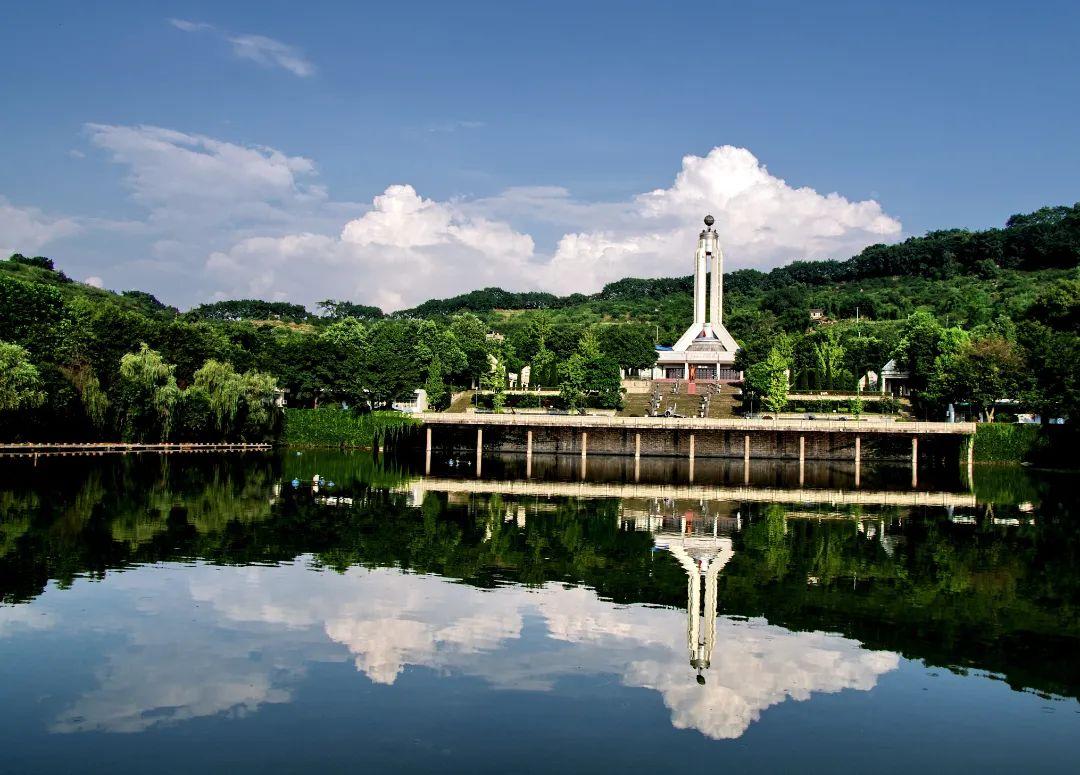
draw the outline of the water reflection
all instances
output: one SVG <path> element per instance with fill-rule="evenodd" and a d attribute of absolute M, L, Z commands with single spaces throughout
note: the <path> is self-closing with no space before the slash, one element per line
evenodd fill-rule
<path fill-rule="evenodd" d="M 911 657 L 961 673 L 970 668 L 1003 676 L 1012 686 L 1070 698 L 1080 694 L 1075 655 L 1080 638 L 1080 538 L 1067 488 L 1055 480 L 997 482 L 993 501 L 952 489 L 920 501 L 901 489 L 864 487 L 858 499 L 839 488 L 791 491 L 656 482 L 560 481 L 540 466 L 538 480 L 425 477 L 357 455 L 309 453 L 251 458 L 60 460 L 0 468 L 0 647 L 9 658 L 49 666 L 42 643 L 85 647 L 89 674 L 65 689 L 40 723 L 53 733 L 140 732 L 218 716 L 237 719 L 293 702 L 319 665 L 345 666 L 376 686 L 399 687 L 410 670 L 477 681 L 489 691 L 561 694 L 587 677 L 609 676 L 662 702 L 673 726 L 716 740 L 739 738 L 773 706 L 846 691 L 868 692 Z M 606 486 L 604 497 L 580 498 L 560 487 Z M 317 473 L 335 485 L 310 486 Z"/>
<path fill-rule="evenodd" d="M 637 605 L 615 608 L 585 588 L 549 584 L 535 589 L 507 586 L 487 591 L 392 569 L 351 568 L 343 574 L 312 574 L 308 557 L 280 567 L 214 569 L 210 566 L 154 568 L 110 576 L 100 589 L 81 582 L 67 592 L 49 590 L 39 604 L 65 639 L 106 633 L 115 644 L 104 652 L 91 689 L 68 704 L 50 724 L 52 732 L 132 732 L 225 712 L 243 715 L 267 704 L 288 702 L 312 663 L 351 660 L 358 671 L 376 684 L 393 685 L 407 668 L 422 667 L 442 674 L 472 676 L 499 690 L 549 691 L 581 675 L 614 674 L 626 685 L 658 691 L 676 729 L 695 729 L 714 739 L 738 737 L 769 707 L 787 699 L 806 700 L 814 693 L 872 689 L 879 675 L 898 666 L 897 654 L 868 651 L 849 639 L 825 633 L 797 633 L 756 620 L 705 617 L 705 646 L 694 644 L 694 665 L 699 672 L 710 667 L 708 650 L 715 649 L 708 685 L 699 685 L 686 667 L 683 618 L 674 610 Z M 78 621 L 73 605 L 93 611 L 93 624 Z M 697 610 L 693 610 L 692 638 L 697 638 Z"/>

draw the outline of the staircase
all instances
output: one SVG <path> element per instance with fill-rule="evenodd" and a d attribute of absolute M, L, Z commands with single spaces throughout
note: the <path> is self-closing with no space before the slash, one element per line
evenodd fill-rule
<path fill-rule="evenodd" d="M 735 396 L 736 389 L 728 385 L 721 386 L 719 394 L 715 392 L 712 385 L 697 385 L 697 395 L 687 395 L 685 382 L 679 383 L 677 392 L 672 392 L 672 382 L 655 382 L 650 384 L 649 392 L 627 394 L 624 398 L 624 407 L 618 414 L 622 416 L 638 417 L 650 415 L 655 395 L 659 397 L 659 405 L 658 414 L 662 415 L 671 408 L 674 413 L 686 417 L 700 417 L 702 400 L 707 388 L 709 397 L 707 412 L 704 417 L 716 419 L 737 417 L 736 409 L 741 408 L 741 400 Z"/>

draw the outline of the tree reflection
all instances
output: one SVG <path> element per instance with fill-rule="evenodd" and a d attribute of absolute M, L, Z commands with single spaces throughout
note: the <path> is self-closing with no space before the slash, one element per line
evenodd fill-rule
<path fill-rule="evenodd" d="M 0 599 L 9 604 L 34 599 L 51 579 L 63 588 L 79 577 L 102 578 L 108 571 L 143 563 L 197 558 L 220 564 L 281 563 L 309 554 L 316 566 L 343 572 L 352 567 L 389 567 L 434 574 L 488 589 L 516 583 L 534 588 L 552 582 L 587 585 L 608 601 L 684 607 L 692 584 L 684 557 L 654 550 L 666 530 L 678 536 L 677 519 L 718 526 L 714 556 L 727 558 L 715 566 L 684 546 L 706 594 L 692 658 L 700 667 L 709 662 L 709 613 L 755 617 L 798 631 L 835 630 L 869 645 L 957 669 L 974 667 L 1002 674 L 1014 685 L 1074 696 L 1080 694 L 1080 669 L 1073 658 L 1080 636 L 1080 528 L 1075 521 L 1070 490 L 1050 479 L 1034 488 L 1010 480 L 999 489 L 1022 498 L 965 509 L 872 507 L 715 501 L 670 502 L 632 498 L 573 499 L 424 491 L 401 470 L 377 464 L 369 455 L 291 453 L 278 457 L 127 457 L 11 463 L 0 469 Z M 308 484 L 316 473 L 335 483 L 314 494 Z M 709 571 L 723 567 L 712 586 Z"/>

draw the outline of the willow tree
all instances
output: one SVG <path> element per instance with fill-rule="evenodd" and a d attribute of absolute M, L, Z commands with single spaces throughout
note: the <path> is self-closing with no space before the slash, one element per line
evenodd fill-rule
<path fill-rule="evenodd" d="M 194 373 L 193 389 L 203 391 L 210 408 L 216 430 L 227 436 L 232 429 L 240 408 L 245 386 L 243 377 L 237 373 L 230 363 L 210 359 L 205 362 L 203 366 Z"/>
<path fill-rule="evenodd" d="M 174 410 L 181 395 L 174 376 L 175 366 L 165 362 L 159 353 L 142 343 L 137 353 L 128 353 L 121 358 L 116 403 L 122 438 L 129 441 L 166 440 L 172 431 Z"/>
<path fill-rule="evenodd" d="M 266 372 L 248 371 L 241 376 L 241 392 L 244 415 L 243 423 L 240 430 L 245 439 L 264 438 L 274 435 L 278 427 L 281 411 L 277 404 L 278 386 L 275 378 Z"/>
<path fill-rule="evenodd" d="M 38 407 L 44 402 L 45 394 L 41 388 L 40 374 L 36 366 L 30 361 L 28 351 L 20 345 L 0 341 L 0 411 L 14 411 Z"/>

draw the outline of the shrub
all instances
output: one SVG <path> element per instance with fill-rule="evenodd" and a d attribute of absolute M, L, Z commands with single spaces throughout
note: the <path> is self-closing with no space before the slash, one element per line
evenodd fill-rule
<path fill-rule="evenodd" d="M 284 440 L 287 445 L 326 447 L 373 447 L 388 438 L 393 438 L 418 424 L 415 419 L 402 413 L 381 411 L 362 414 L 347 410 L 323 407 L 318 409 L 286 409 L 285 414 L 285 425 Z"/>

